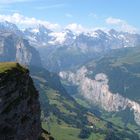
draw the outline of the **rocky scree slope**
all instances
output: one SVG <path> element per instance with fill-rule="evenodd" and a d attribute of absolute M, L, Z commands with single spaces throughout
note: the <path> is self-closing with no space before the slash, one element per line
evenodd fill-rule
<path fill-rule="evenodd" d="M 29 71 L 26 69 L 22 67 L 17 63 L 13 63 L 11 62 L 9 63 L 0 63 L 0 139 L 3 140 L 38 140 L 41 134 L 40 110 L 40 106 L 38 98 L 38 93 L 35 88 L 33 84 L 33 82 L 29 75 Z"/>

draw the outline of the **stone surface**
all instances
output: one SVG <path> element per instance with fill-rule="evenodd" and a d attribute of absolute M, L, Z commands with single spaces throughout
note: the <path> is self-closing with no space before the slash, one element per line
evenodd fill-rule
<path fill-rule="evenodd" d="M 0 140 L 38 140 L 38 139 L 41 134 L 40 112 L 40 105 L 38 99 L 38 93 L 35 88 L 33 84 L 33 82 L 29 75 L 29 71 L 23 68 L 18 64 L 17 64 L 12 63 L 15 65 L 10 69 L 10 68 L 5 69 L 5 71 L 1 72 L 0 75 Z M 11 65 L 11 63 L 7 63 L 7 65 Z M 2 65 L 0 65 L 0 68 L 2 68 Z"/>

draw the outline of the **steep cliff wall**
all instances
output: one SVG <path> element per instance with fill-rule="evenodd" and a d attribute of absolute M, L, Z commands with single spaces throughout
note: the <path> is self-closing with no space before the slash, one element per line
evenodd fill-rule
<path fill-rule="evenodd" d="M 38 139 L 41 134 L 40 112 L 40 107 L 38 99 L 38 93 L 35 88 L 33 84 L 32 80 L 29 75 L 29 71 L 19 65 L 20 64 L 14 63 L 0 63 L 0 140 L 38 140 Z"/>
<path fill-rule="evenodd" d="M 134 101 L 124 97 L 118 93 L 115 94 L 110 91 L 109 82 L 109 80 L 106 74 L 102 73 L 99 73 L 95 75 L 94 79 L 90 79 L 87 75 L 91 72 L 85 67 L 83 67 L 80 69 L 75 73 L 69 72 L 71 71 L 65 72 L 60 72 L 60 77 L 77 86 L 78 86 L 79 93 L 89 101 L 92 103 L 90 104 L 95 104 L 99 106 L 105 110 L 109 112 L 116 112 L 127 109 L 128 108 L 134 112 L 134 118 L 137 124 L 140 125 L 140 104 Z"/>
<path fill-rule="evenodd" d="M 41 61 L 38 51 L 36 51 L 36 49 L 31 46 L 30 45 L 27 40 L 26 40 L 21 37 L 20 37 L 13 33 L 9 32 L 0 32 L 0 60 L 1 62 L 12 61 L 16 61 L 20 63 L 21 64 L 26 65 L 30 65 L 41 66 Z"/>

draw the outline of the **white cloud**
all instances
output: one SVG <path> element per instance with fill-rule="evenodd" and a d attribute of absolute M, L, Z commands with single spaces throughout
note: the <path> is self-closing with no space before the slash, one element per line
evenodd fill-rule
<path fill-rule="evenodd" d="M 115 18 L 110 17 L 106 19 L 106 23 L 109 24 L 119 25 L 124 23 L 124 21 L 120 19 L 116 18 Z"/>
<path fill-rule="evenodd" d="M 138 29 L 131 25 L 130 25 L 124 20 L 116 18 L 114 18 L 110 17 L 106 19 L 106 23 L 110 25 L 114 25 L 119 29 L 123 31 L 133 33 L 138 32 Z"/>
<path fill-rule="evenodd" d="M 27 17 L 22 15 L 18 13 L 14 13 L 13 15 L 0 15 L 0 21 L 6 21 L 17 24 L 19 27 L 23 27 L 34 26 L 41 24 L 45 26 L 45 27 L 50 29 L 53 30 L 59 30 L 61 28 L 60 25 L 56 24 L 53 24 L 47 21 L 43 20 L 39 20 L 35 18 L 31 17 Z"/>
<path fill-rule="evenodd" d="M 83 27 L 81 24 L 73 23 L 68 25 L 64 28 L 67 29 L 68 29 L 72 31 L 77 34 L 84 33 L 89 33 L 93 32 L 97 30 L 102 30 L 106 32 L 107 30 L 108 32 L 107 28 L 103 27 L 99 27 L 89 28 Z"/>
<path fill-rule="evenodd" d="M 65 28 L 70 30 L 78 34 L 84 32 L 85 32 L 89 29 L 84 28 L 81 24 L 72 23 L 72 24 L 67 25 Z"/>
<path fill-rule="evenodd" d="M 83 33 L 92 32 L 98 29 L 100 29 L 105 31 L 108 29 L 104 27 L 102 27 L 88 28 L 84 27 L 80 24 L 74 23 L 70 24 L 65 27 L 61 27 L 60 25 L 55 23 L 51 23 L 45 20 L 40 20 L 33 17 L 28 17 L 18 13 L 15 13 L 11 15 L 0 15 L 0 22 L 3 21 L 7 21 L 15 24 L 19 27 L 21 28 L 34 27 L 39 25 L 39 24 L 43 25 L 47 28 L 54 31 L 59 32 L 63 30 L 64 29 L 68 29 L 72 31 L 77 34 Z M 111 27 L 115 27 L 115 29 L 121 30 L 127 32 L 135 33 L 140 31 L 136 28 L 130 25 L 125 21 L 120 19 L 110 17 L 106 19 L 106 23 L 110 25 L 114 25 Z M 73 16 L 71 14 L 67 14 L 68 18 L 69 17 Z M 60 36 L 62 37 L 63 35 L 61 34 Z"/>

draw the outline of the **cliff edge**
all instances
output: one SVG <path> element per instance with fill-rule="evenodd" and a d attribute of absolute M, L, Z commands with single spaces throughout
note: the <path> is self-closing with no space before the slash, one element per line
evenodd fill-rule
<path fill-rule="evenodd" d="M 24 68 L 17 63 L 9 62 L 11 63 L 0 63 L 0 140 L 38 140 L 41 134 L 41 130 L 40 111 L 40 106 L 38 98 L 38 93 L 35 88 L 33 84 L 33 82 L 30 76 L 29 75 L 29 71 L 25 68 Z"/>

